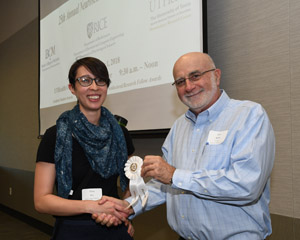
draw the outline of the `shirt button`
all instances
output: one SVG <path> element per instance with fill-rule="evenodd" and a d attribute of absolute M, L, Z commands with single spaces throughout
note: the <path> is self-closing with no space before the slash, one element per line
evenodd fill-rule
<path fill-rule="evenodd" d="M 190 237 L 188 237 L 188 239 L 193 239 Z"/>
<path fill-rule="evenodd" d="M 192 149 L 192 152 L 195 152 L 195 149 Z"/>
<path fill-rule="evenodd" d="M 198 132 L 201 130 L 199 129 L 195 130 Z"/>
<path fill-rule="evenodd" d="M 178 183 L 179 186 L 183 186 L 182 185 L 181 181 L 180 183 Z"/>
<path fill-rule="evenodd" d="M 206 193 L 209 191 L 205 190 L 203 191 Z"/>
<path fill-rule="evenodd" d="M 184 219 L 184 215 L 180 216 L 183 218 L 181 219 Z"/>

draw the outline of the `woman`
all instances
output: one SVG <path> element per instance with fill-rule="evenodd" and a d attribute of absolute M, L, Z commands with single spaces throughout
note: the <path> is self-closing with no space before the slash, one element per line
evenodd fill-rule
<path fill-rule="evenodd" d="M 87 57 L 76 61 L 71 67 L 69 73 L 69 90 L 77 97 L 78 103 L 71 111 L 66 111 L 60 116 L 55 125 L 46 131 L 38 149 L 35 174 L 34 193 L 34 203 L 37 211 L 53 215 L 57 218 L 52 239 L 132 239 L 133 229 L 130 224 L 128 228 L 123 224 L 109 228 L 96 223 L 91 218 L 92 213 L 103 213 L 115 215 L 124 221 L 128 213 L 115 208 L 113 204 L 109 202 L 98 204 L 98 200 L 102 194 L 118 198 L 117 187 L 117 179 L 120 175 L 120 184 L 125 196 L 129 194 L 127 181 L 124 174 L 124 166 L 127 159 L 134 151 L 133 145 L 129 146 L 127 155 L 126 144 L 122 130 L 112 114 L 102 105 L 105 100 L 110 82 L 108 71 L 104 63 L 95 58 Z M 57 189 L 57 196 L 52 192 L 55 184 Z M 125 139 L 132 144 L 131 139 Z"/>

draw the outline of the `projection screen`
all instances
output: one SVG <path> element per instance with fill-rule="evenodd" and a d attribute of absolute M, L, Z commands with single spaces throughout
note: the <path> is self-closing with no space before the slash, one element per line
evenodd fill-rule
<path fill-rule="evenodd" d="M 67 79 L 69 68 L 76 59 L 88 56 L 97 57 L 107 65 L 112 83 L 108 90 L 108 95 L 104 105 L 114 114 L 120 115 L 128 120 L 128 129 L 132 132 L 144 130 L 148 131 L 164 129 L 169 129 L 177 118 L 188 109 L 178 100 L 175 87 L 171 85 L 173 81 L 172 74 L 172 67 L 177 58 L 186 52 L 197 51 L 203 51 L 203 10 L 202 1 L 194 0 L 90 0 L 56 1 L 40 0 L 40 47 L 39 90 L 40 134 L 42 135 L 47 128 L 55 124 L 56 120 L 63 111 L 72 109 L 76 102 L 76 98 L 69 92 Z"/>

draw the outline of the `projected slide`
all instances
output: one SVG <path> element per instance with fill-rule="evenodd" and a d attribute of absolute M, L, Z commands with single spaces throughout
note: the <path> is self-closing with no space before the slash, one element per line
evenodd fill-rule
<path fill-rule="evenodd" d="M 202 51 L 202 1 L 188 0 L 121 0 L 117 1 L 105 0 L 72 0 L 64 3 L 41 19 L 40 24 L 40 111 L 77 101 L 71 93 L 68 88 L 68 71 L 72 63 L 77 59 L 88 56 L 97 57 L 107 65 L 112 83 L 108 91 L 108 96 L 114 103 L 114 98 L 118 98 L 118 94 L 131 93 L 145 88 L 151 94 L 151 88 L 172 83 L 172 68 L 175 60 L 184 53 L 192 51 Z M 145 126 L 145 129 L 165 128 L 171 126 Z M 42 131 L 49 126 L 43 123 L 41 116 Z M 133 131 L 144 127 L 135 128 L 132 124 Z M 125 114 L 117 112 L 120 116 Z M 170 87 L 170 92 L 175 90 Z"/>

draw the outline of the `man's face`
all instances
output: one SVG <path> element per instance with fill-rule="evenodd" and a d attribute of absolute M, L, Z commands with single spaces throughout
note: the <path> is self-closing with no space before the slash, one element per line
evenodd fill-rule
<path fill-rule="evenodd" d="M 221 70 L 218 69 L 208 72 L 203 75 L 196 81 L 192 81 L 188 79 L 185 80 L 185 84 L 181 86 L 176 86 L 178 96 L 183 103 L 189 107 L 191 111 L 197 115 L 201 112 L 209 108 L 217 100 L 220 95 L 219 87 L 220 79 L 220 71 Z M 175 81 L 182 78 L 189 78 L 193 76 L 193 74 L 200 74 L 206 71 L 214 68 L 205 55 L 192 54 L 183 57 L 178 60 L 175 64 L 173 71 Z"/>

